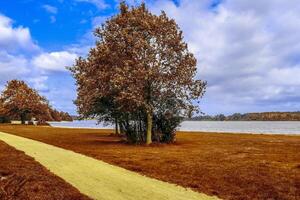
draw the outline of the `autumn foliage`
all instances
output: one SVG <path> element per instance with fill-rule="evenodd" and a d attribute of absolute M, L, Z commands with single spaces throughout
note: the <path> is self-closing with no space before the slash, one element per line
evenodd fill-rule
<path fill-rule="evenodd" d="M 0 115 L 5 123 L 8 119 L 21 120 L 23 124 L 26 120 L 30 120 L 31 118 L 35 118 L 39 121 L 50 121 L 73 120 L 68 113 L 60 112 L 52 108 L 49 104 L 48 100 L 43 96 L 39 95 L 37 91 L 31 88 L 23 81 L 16 80 L 12 80 L 7 83 L 5 90 L 1 93 L 0 100 Z"/>
<path fill-rule="evenodd" d="M 150 144 L 153 140 L 161 142 L 173 140 L 176 128 L 180 122 L 181 116 L 188 115 L 199 109 L 192 103 L 203 95 L 206 83 L 195 79 L 196 71 L 196 59 L 189 51 L 187 45 L 183 40 L 183 35 L 175 21 L 168 18 L 164 12 L 157 16 L 148 11 L 144 3 L 137 7 L 130 8 L 124 3 L 120 3 L 120 13 L 107 20 L 103 25 L 95 30 L 95 35 L 98 39 L 95 47 L 91 49 L 86 59 L 80 57 L 74 66 L 70 68 L 77 82 L 78 92 L 76 103 L 79 113 L 84 117 L 96 117 L 100 120 L 112 121 L 119 125 L 122 132 L 126 135 L 128 140 Z"/>

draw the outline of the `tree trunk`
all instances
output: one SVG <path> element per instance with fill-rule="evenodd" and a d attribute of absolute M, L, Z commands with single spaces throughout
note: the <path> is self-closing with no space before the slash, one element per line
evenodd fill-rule
<path fill-rule="evenodd" d="M 152 133 L 153 117 L 152 112 L 148 111 L 147 112 L 147 133 L 146 144 L 148 145 L 152 143 Z"/>
<path fill-rule="evenodd" d="M 120 121 L 118 125 L 119 127 L 119 133 L 122 135 L 124 135 L 123 125 Z"/>
<path fill-rule="evenodd" d="M 115 120 L 115 134 L 118 135 L 119 135 L 118 123 L 118 119 L 116 117 Z"/>
<path fill-rule="evenodd" d="M 22 113 L 21 115 L 20 113 L 20 115 L 21 122 L 24 126 L 26 118 L 26 114 Z"/>

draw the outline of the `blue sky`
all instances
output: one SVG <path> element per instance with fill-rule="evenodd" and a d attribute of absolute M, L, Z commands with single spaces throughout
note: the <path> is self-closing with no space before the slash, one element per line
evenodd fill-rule
<path fill-rule="evenodd" d="M 202 112 L 209 114 L 242 112 L 279 111 L 291 111 L 300 110 L 300 8 L 299 1 L 292 0 L 287 3 L 281 0 L 268 0 L 260 1 L 236 0 L 145 0 L 147 5 L 151 11 L 158 14 L 161 10 L 165 10 L 168 16 L 175 19 L 184 33 L 185 39 L 198 61 L 198 78 L 208 80 L 208 90 L 201 103 Z M 56 108 L 75 114 L 76 108 L 72 102 L 76 97 L 76 89 L 74 81 L 65 67 L 73 64 L 76 57 L 86 55 L 89 49 L 95 42 L 91 31 L 103 22 L 108 17 L 118 12 L 118 0 L 18 0 L 13 1 L 0 1 L 0 91 L 7 81 L 14 78 L 22 79 L 38 90 L 49 99 L 51 104 Z M 128 0 L 127 3 L 131 5 L 140 4 L 140 0 Z"/>
<path fill-rule="evenodd" d="M 0 3 L 1 13 L 6 16 L 14 20 L 14 27 L 21 26 L 30 28 L 32 38 L 42 47 L 50 51 L 60 50 L 61 46 L 65 46 L 71 44 L 80 40 L 87 31 L 92 28 L 92 21 L 95 16 L 111 15 L 112 13 L 116 12 L 115 5 L 114 1 L 107 1 L 107 4 L 112 4 L 114 7 L 110 7 L 106 9 L 99 9 L 96 5 L 86 1 L 54 0 L 45 1 L 27 0 L 18 0 L 14 1 L 1 1 Z"/>

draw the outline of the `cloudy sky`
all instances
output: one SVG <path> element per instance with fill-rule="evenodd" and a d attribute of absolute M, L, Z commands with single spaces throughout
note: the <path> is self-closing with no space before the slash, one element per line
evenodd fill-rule
<path fill-rule="evenodd" d="M 300 110 L 300 7 L 299 0 L 265 0 L 261 1 L 243 0 L 146 0 L 147 5 L 152 12 L 159 13 L 162 9 L 172 18 L 176 20 L 183 32 L 190 49 L 198 59 L 198 77 L 208 82 L 207 92 L 201 103 L 202 111 L 207 114 L 267 111 L 291 111 Z M 2 90 L 7 81 L 15 78 L 24 80 L 47 97 L 55 108 L 75 114 L 76 108 L 72 102 L 76 97 L 76 88 L 69 72 L 65 70 L 65 66 L 71 66 L 76 57 L 86 55 L 90 47 L 94 45 L 92 30 L 103 22 L 108 17 L 118 12 L 118 0 L 16 0 L 14 1 L 0 1 L 0 90 Z M 127 0 L 131 5 L 140 3 L 140 0 Z"/>

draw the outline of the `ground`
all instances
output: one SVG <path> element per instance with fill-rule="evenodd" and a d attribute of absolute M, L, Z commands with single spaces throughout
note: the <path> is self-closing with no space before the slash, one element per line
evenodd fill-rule
<path fill-rule="evenodd" d="M 178 133 L 176 143 L 170 145 L 134 146 L 123 143 L 118 137 L 111 136 L 112 130 L 67 129 L 46 127 L 16 126 L 0 126 L 0 131 L 6 132 L 51 144 L 90 156 L 100 160 L 132 170 L 148 176 L 194 189 L 196 191 L 205 193 L 209 195 L 215 195 L 224 199 L 300 199 L 300 136 L 269 135 L 233 134 L 205 133 Z"/>
<path fill-rule="evenodd" d="M 63 180 L 50 172 L 44 167 L 30 157 L 26 155 L 22 152 L 15 149 L 0 141 L 0 199 L 3 200 L 54 200 L 86 200 L 90 199 L 79 192 L 79 191 Z"/>
<path fill-rule="evenodd" d="M 96 200 L 165 200 L 217 200 L 218 198 L 209 196 L 193 191 L 189 189 L 155 179 L 140 175 L 139 173 L 134 172 L 104 162 L 78 153 L 30 139 L 0 132 L 0 139 L 9 145 L 14 147 L 19 150 L 24 151 L 26 155 L 29 155 L 52 172 L 77 188 L 79 191 Z"/>

